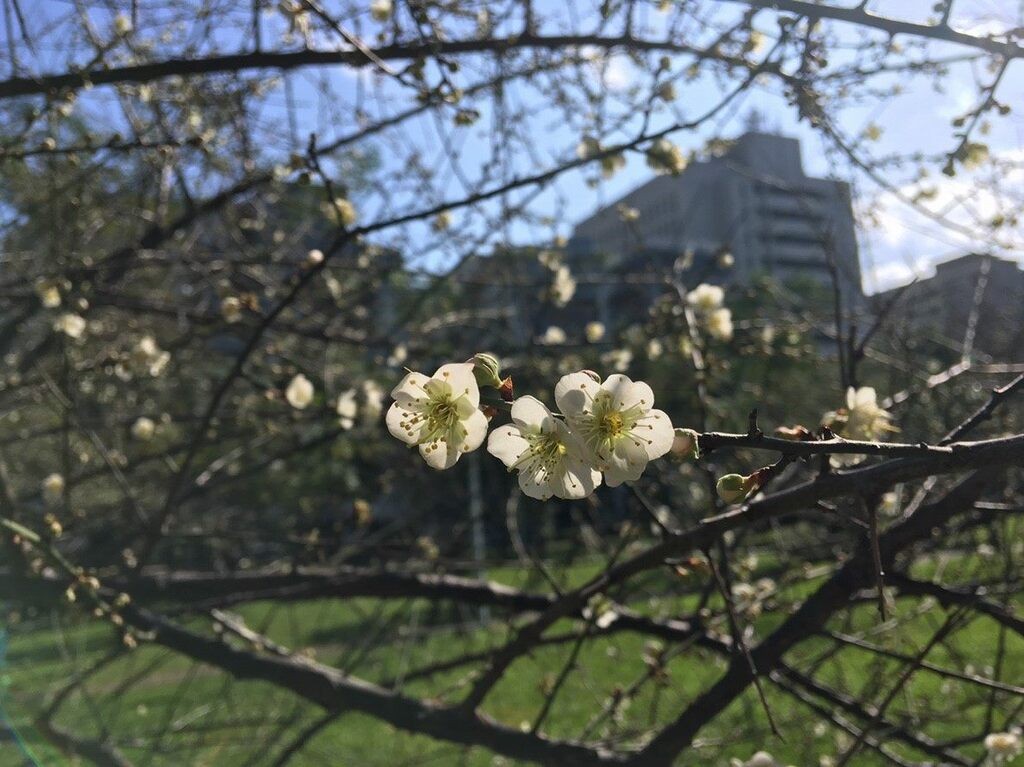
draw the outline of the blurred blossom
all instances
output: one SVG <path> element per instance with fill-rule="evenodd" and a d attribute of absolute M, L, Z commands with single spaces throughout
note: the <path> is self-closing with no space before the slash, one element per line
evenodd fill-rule
<path fill-rule="evenodd" d="M 686 158 L 681 149 L 665 138 L 659 138 L 652 143 L 645 154 L 648 166 L 657 173 L 667 173 L 675 175 L 681 173 L 685 168 L 687 164 Z"/>
<path fill-rule="evenodd" d="M 56 308 L 60 306 L 61 302 L 61 296 L 59 286 L 57 282 L 52 280 L 40 279 L 35 284 L 35 289 L 41 303 L 46 308 Z"/>
<path fill-rule="evenodd" d="M 715 310 L 708 315 L 707 320 L 707 329 L 709 334 L 714 338 L 721 341 L 728 341 L 732 339 L 733 335 L 733 326 L 730 309 L 724 307 Z"/>
<path fill-rule="evenodd" d="M 354 425 L 358 410 L 358 406 L 356 396 L 356 390 L 350 389 L 339 395 L 337 402 L 336 409 L 341 427 L 346 430 L 351 429 Z"/>
<path fill-rule="evenodd" d="M 371 379 L 367 379 L 362 384 L 362 388 L 364 403 L 364 420 L 375 420 L 383 411 L 385 392 L 383 388 L 375 381 Z"/>
<path fill-rule="evenodd" d="M 43 480 L 41 487 L 43 499 L 49 505 L 56 505 L 60 503 L 63 498 L 65 487 L 65 479 L 60 473 L 52 473 Z"/>
<path fill-rule="evenodd" d="M 687 301 L 696 311 L 708 313 L 718 308 L 722 305 L 724 298 L 724 290 L 718 286 L 702 283 L 687 294 Z"/>
<path fill-rule="evenodd" d="M 555 274 L 551 289 L 553 301 L 557 307 L 563 307 L 569 303 L 575 293 L 576 287 L 576 282 L 567 266 L 560 266 L 555 270 Z"/>
<path fill-rule="evenodd" d="M 149 441 L 154 435 L 156 427 L 154 421 L 147 417 L 139 417 L 132 425 L 131 430 L 131 434 L 133 438 L 139 441 Z"/>
<path fill-rule="evenodd" d="M 154 338 L 150 334 L 141 338 L 131 353 L 131 363 L 136 372 L 141 374 L 146 373 L 153 377 L 158 377 L 164 372 L 170 360 L 170 353 L 161 349 Z"/>
<path fill-rule="evenodd" d="M 539 343 L 546 345 L 560 345 L 565 343 L 567 339 L 565 332 L 560 327 L 554 326 L 550 326 L 540 338 Z"/>
<path fill-rule="evenodd" d="M 394 348 L 387 361 L 388 366 L 395 367 L 402 365 L 406 360 L 408 356 L 408 352 L 407 347 L 403 344 L 397 344 Z"/>
<path fill-rule="evenodd" d="M 300 410 L 305 408 L 313 401 L 315 390 L 311 381 L 304 374 L 296 374 L 287 386 L 285 396 L 288 402 L 292 407 Z"/>
<path fill-rule="evenodd" d="M 221 300 L 220 311 L 223 319 L 228 323 L 234 323 L 240 321 L 242 317 L 242 304 L 239 298 L 235 296 L 227 296 Z"/>
<path fill-rule="evenodd" d="M 62 313 L 54 322 L 53 326 L 55 331 L 62 333 L 70 338 L 77 339 L 81 338 L 85 331 L 86 327 L 86 322 L 84 318 L 76 314 L 70 313 Z"/>
<path fill-rule="evenodd" d="M 633 352 L 627 348 L 615 349 L 605 353 L 601 357 L 602 362 L 610 367 L 616 372 L 624 372 L 629 369 L 633 359 Z"/>
<path fill-rule="evenodd" d="M 1021 731 L 1018 727 L 1009 731 L 991 733 L 984 738 L 984 745 L 988 755 L 988 764 L 993 766 L 1009 764 L 1024 752 L 1024 743 L 1022 743 Z"/>
<path fill-rule="evenodd" d="M 602 340 L 605 334 L 605 327 L 602 322 L 594 321 L 586 323 L 585 332 L 586 340 L 591 343 L 596 343 Z"/>

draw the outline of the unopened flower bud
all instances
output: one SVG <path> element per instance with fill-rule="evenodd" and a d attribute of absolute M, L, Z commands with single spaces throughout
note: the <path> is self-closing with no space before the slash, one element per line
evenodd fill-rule
<path fill-rule="evenodd" d="M 719 497 L 726 503 L 737 503 L 746 498 L 755 486 L 756 481 L 753 475 L 749 476 L 745 476 L 737 474 L 728 474 L 723 476 L 717 481 L 716 490 Z"/>
<path fill-rule="evenodd" d="M 502 389 L 503 383 L 500 375 L 501 371 L 500 364 L 496 357 L 487 353 L 478 353 L 470 360 L 474 366 L 473 372 L 479 386 L 484 387 L 490 387 L 498 389 Z"/>
<path fill-rule="evenodd" d="M 696 459 L 700 457 L 700 453 L 698 441 L 698 433 L 692 429 L 684 428 L 676 428 L 674 431 L 674 437 L 671 449 L 671 453 L 675 456 L 683 460 L 690 459 Z"/>

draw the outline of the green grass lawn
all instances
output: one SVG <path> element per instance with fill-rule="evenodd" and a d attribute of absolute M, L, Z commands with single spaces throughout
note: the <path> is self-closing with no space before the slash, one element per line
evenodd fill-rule
<path fill-rule="evenodd" d="M 75 696 L 64 705 L 59 723 L 72 732 L 93 736 L 108 730 L 136 765 L 270 765 L 291 739 L 320 716 L 320 710 L 264 683 L 242 681 L 144 644 L 92 677 L 87 696 Z M 419 666 L 495 646 L 507 637 L 503 623 L 466 631 L 446 627 L 476 614 L 451 607 L 436 615 L 425 602 L 360 600 L 324 600 L 290 605 L 252 604 L 238 610 L 250 625 L 291 648 L 309 651 L 318 659 L 375 681 L 400 679 Z M 56 687 L 109 652 L 115 641 L 109 628 L 67 612 L 11 624 L 2 695 L 6 714 L 42 765 L 70 763 L 43 739 L 31 722 Z M 725 715 L 701 732 L 698 747 L 679 761 L 684 765 L 728 765 L 730 757 L 746 758 L 762 747 L 793 765 L 814 767 L 850 740 L 832 726 L 818 726 L 808 708 L 768 682 L 764 689 L 785 741 L 771 735 L 758 698 L 752 690 L 734 702 Z M 413 736 L 357 713 L 347 713 L 319 732 L 292 765 L 471 765 L 515 764 L 480 749 L 466 751 L 429 738 Z M 645 673 L 644 637 L 624 632 L 589 641 L 578 657 L 577 669 L 559 693 L 543 729 L 552 736 L 576 737 L 617 687 L 626 687 Z M 1019 699 L 919 670 L 890 709 L 939 740 L 975 737 L 991 712 L 991 729 L 999 729 L 1016 709 Z M 619 735 L 669 721 L 722 673 L 725 661 L 707 651 L 691 650 L 671 660 L 664 684 L 648 686 L 616 720 Z M 571 643 L 543 648 L 516 663 L 487 700 L 485 711 L 508 724 L 528 726 L 537 715 L 544 695 L 571 651 Z M 1006 643 L 1000 679 L 1019 684 L 1024 678 L 1024 640 L 1000 633 L 995 622 L 979 618 L 929 655 L 929 661 L 948 668 L 989 674 L 999 641 Z M 913 655 L 944 620 L 942 610 L 919 611 L 920 602 L 900 601 L 898 629 L 883 631 L 873 605 L 865 604 L 830 628 L 867 637 L 871 642 Z M 819 665 L 817 678 L 850 695 L 880 700 L 900 673 L 903 664 L 856 649 L 847 649 Z M 407 693 L 455 701 L 471 666 L 404 683 Z M 806 669 L 831 643 L 811 637 L 786 657 L 792 665 Z M 681 613 L 694 598 L 685 597 L 633 605 L 663 614 Z M 535 582 L 535 577 L 515 568 L 490 571 L 489 576 L 516 585 Z M 0 742 L 0 767 L 26 764 L 15 744 Z M 853 764 L 882 765 L 891 762 L 865 749 Z M 561 575 L 574 582 L 586 578 L 594 565 L 580 565 Z M 760 637 L 783 617 L 770 614 L 755 621 Z M 804 594 L 815 585 L 807 581 L 785 587 L 787 599 Z M 927 762 L 925 755 L 900 747 L 910 761 Z M 967 754 L 980 755 L 977 743 L 962 747 Z M 552 635 L 570 630 L 572 623 L 554 626 Z"/>

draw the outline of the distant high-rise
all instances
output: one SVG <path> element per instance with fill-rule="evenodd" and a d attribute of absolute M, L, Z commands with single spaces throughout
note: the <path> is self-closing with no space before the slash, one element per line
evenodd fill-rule
<path fill-rule="evenodd" d="M 687 253 L 693 257 L 699 274 L 703 264 L 710 270 L 721 253 L 732 253 L 733 267 L 714 276 L 716 281 L 746 283 L 760 274 L 785 282 L 800 278 L 831 288 L 833 267 L 848 310 L 862 306 L 861 277 L 849 188 L 845 182 L 806 176 L 802 167 L 799 140 L 760 132 L 749 132 L 738 138 L 726 152 L 709 160 L 691 163 L 679 176 L 658 176 L 577 225 L 568 249 L 576 269 L 584 273 L 597 262 L 602 269 L 625 269 L 632 263 L 671 262 Z M 625 215 L 624 208 L 634 209 L 638 216 Z M 595 295 L 596 308 L 606 301 Z"/>
<path fill-rule="evenodd" d="M 1024 273 L 1017 263 L 987 254 L 972 253 L 937 264 L 934 276 L 874 296 L 873 301 L 880 311 L 893 304 L 886 318 L 886 330 L 901 348 L 909 344 L 942 355 L 970 358 L 977 351 L 1001 361 L 1024 362 Z"/>

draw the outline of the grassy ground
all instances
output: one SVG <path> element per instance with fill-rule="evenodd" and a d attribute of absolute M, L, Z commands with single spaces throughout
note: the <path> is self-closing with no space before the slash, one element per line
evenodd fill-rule
<path fill-rule="evenodd" d="M 263 683 L 238 681 L 155 648 L 142 646 L 96 675 L 88 686 L 89 696 L 72 698 L 63 708 L 60 723 L 73 732 L 93 735 L 109 729 L 136 765 L 269 765 L 297 733 L 321 716 L 317 709 Z M 442 627 L 454 624 L 455 613 L 433 615 L 425 603 L 365 600 L 323 601 L 291 605 L 251 604 L 240 610 L 250 625 L 292 648 L 303 648 L 323 661 L 379 681 L 400 678 L 414 667 L 490 647 L 506 638 L 503 627 L 462 631 Z M 70 613 L 34 618 L 8 627 L 10 641 L 2 683 L 5 712 L 41 765 L 69 763 L 40 737 L 31 721 L 56 686 L 107 653 L 113 645 L 108 627 L 79 623 Z M 735 702 L 725 715 L 702 732 L 699 747 L 680 764 L 727 765 L 731 757 L 746 758 L 761 747 L 798 767 L 814 766 L 848 740 L 834 727 L 818 726 L 806 706 L 767 684 L 768 699 L 785 739 L 782 743 L 769 734 L 760 702 L 752 691 Z M 427 738 L 412 736 L 352 712 L 321 730 L 292 765 L 512 765 L 479 748 L 468 752 Z M 553 736 L 576 737 L 610 693 L 645 674 L 643 637 L 622 633 L 588 642 L 579 656 L 578 669 L 559 693 L 544 729 Z M 895 712 L 913 711 L 935 739 L 975 738 L 983 729 L 1000 729 L 1020 700 L 919 671 L 892 705 Z M 669 662 L 666 684 L 652 686 L 628 708 L 619 724 L 624 731 L 670 720 L 723 672 L 721 658 L 692 650 Z M 537 714 L 544 693 L 570 653 L 571 644 L 543 648 L 516 664 L 487 701 L 487 712 L 507 723 L 528 725 Z M 989 673 L 1000 641 L 1006 648 L 1000 679 L 1018 683 L 1024 680 L 1024 641 L 1004 634 L 989 619 L 979 619 L 928 656 L 932 662 L 953 669 Z M 882 631 L 873 605 L 865 605 L 833 629 L 866 635 L 873 642 L 911 654 L 924 645 L 943 620 L 942 610 L 920 611 L 920 602 L 900 602 L 898 630 Z M 849 648 L 820 666 L 817 676 L 843 692 L 880 699 L 900 673 L 903 664 Z M 404 685 L 410 694 L 446 697 L 468 672 L 463 668 Z M 826 640 L 811 638 L 787 657 L 793 665 L 806 666 L 825 650 Z M 29 764 L 12 741 L 0 741 L 0 767 Z M 489 576 L 518 585 L 528 577 L 520 570 L 498 569 Z M 682 611 L 688 597 L 650 605 L 660 611 Z M 854 765 L 883 765 L 891 762 L 864 750 Z M 805 593 L 814 583 L 806 581 L 785 587 L 787 599 Z M 755 629 L 762 637 L 782 616 L 757 619 Z M 592 567 L 583 564 L 566 573 L 573 580 L 585 578 Z M 926 756 L 905 750 L 909 759 L 926 763 Z M 976 744 L 963 747 L 967 753 L 980 754 Z"/>

